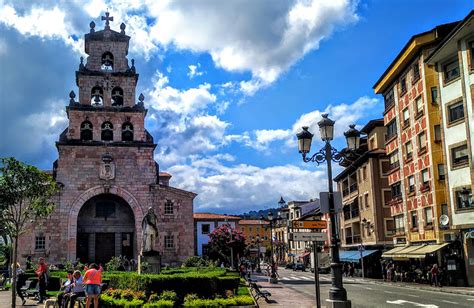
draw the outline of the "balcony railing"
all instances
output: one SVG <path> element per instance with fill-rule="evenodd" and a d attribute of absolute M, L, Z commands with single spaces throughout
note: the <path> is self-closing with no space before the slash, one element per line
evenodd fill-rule
<path fill-rule="evenodd" d="M 399 161 L 397 161 L 395 162 L 390 164 L 389 167 L 389 171 L 395 170 L 395 169 L 399 168 L 400 164 L 399 165 Z"/>
<path fill-rule="evenodd" d="M 351 193 L 357 190 L 358 186 L 357 183 L 353 183 L 355 184 L 350 185 L 350 193 Z"/>
<path fill-rule="evenodd" d="M 349 188 L 344 188 L 346 189 L 343 189 L 342 193 L 344 197 L 348 195 L 349 195 Z"/>

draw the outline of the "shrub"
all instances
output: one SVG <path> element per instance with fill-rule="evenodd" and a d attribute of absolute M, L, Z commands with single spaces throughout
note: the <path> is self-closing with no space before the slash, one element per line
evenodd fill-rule
<path fill-rule="evenodd" d="M 249 296 L 235 296 L 235 297 L 224 299 L 225 298 L 205 299 L 199 299 L 185 300 L 184 307 L 216 307 L 237 306 L 250 305 L 254 305 L 253 297 Z"/>
<path fill-rule="evenodd" d="M 125 299 L 116 299 L 109 296 L 105 294 L 101 294 L 100 297 L 100 301 L 101 307 L 108 307 L 113 308 L 118 307 L 135 308 L 139 308 L 143 306 L 144 302 L 141 300 L 134 299 L 130 301 L 129 301 Z"/>
<path fill-rule="evenodd" d="M 109 262 L 106 263 L 106 270 L 109 271 L 117 271 L 119 267 L 121 264 L 121 258 L 119 257 L 112 257 Z"/>
<path fill-rule="evenodd" d="M 160 300 L 171 301 L 176 301 L 178 299 L 177 296 L 176 292 L 169 290 L 164 290 L 159 297 Z"/>
<path fill-rule="evenodd" d="M 183 266 L 186 267 L 205 267 L 209 265 L 209 262 L 203 258 L 198 256 L 188 257 L 183 263 Z"/>
<path fill-rule="evenodd" d="M 153 303 L 148 303 L 144 305 L 144 308 L 149 308 L 174 307 L 174 302 L 169 300 L 158 300 L 160 301 L 151 302 Z"/>
<path fill-rule="evenodd" d="M 198 300 L 199 298 L 197 294 L 191 293 L 192 294 L 187 294 L 184 298 L 184 302 L 192 301 L 194 300 Z"/>

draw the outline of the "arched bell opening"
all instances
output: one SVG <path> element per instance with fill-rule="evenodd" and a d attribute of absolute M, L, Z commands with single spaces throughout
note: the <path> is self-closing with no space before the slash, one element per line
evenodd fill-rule
<path fill-rule="evenodd" d="M 85 121 L 81 123 L 80 132 L 80 137 L 81 141 L 89 141 L 93 140 L 93 127 L 92 123 L 88 121 Z"/>
<path fill-rule="evenodd" d="M 101 70 L 104 71 L 113 71 L 114 59 L 113 54 L 110 52 L 106 52 L 102 55 L 101 62 Z"/>
<path fill-rule="evenodd" d="M 123 106 L 124 101 L 124 97 L 123 90 L 119 87 L 114 87 L 112 90 L 112 106 L 116 107 L 121 106 Z"/>
<path fill-rule="evenodd" d="M 108 122 L 104 122 L 101 127 L 101 140 L 104 141 L 113 141 L 113 127 L 112 123 Z"/>
<path fill-rule="evenodd" d="M 102 87 L 98 86 L 94 86 L 91 91 L 91 105 L 94 106 L 98 107 L 99 106 L 104 106 L 103 91 Z"/>

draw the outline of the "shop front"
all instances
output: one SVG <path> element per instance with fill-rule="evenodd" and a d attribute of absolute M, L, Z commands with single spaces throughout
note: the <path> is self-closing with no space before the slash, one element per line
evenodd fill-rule
<path fill-rule="evenodd" d="M 462 244 L 465 266 L 466 270 L 467 282 L 469 286 L 474 286 L 474 228 L 462 230 L 463 246 Z"/>

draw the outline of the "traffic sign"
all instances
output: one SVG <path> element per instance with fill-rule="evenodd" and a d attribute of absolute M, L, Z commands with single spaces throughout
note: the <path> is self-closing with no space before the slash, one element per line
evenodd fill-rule
<path fill-rule="evenodd" d="M 326 229 L 327 227 L 327 221 L 323 220 L 320 220 L 316 221 L 293 221 L 293 228 L 312 229 Z"/>
<path fill-rule="evenodd" d="M 328 237 L 327 238 L 327 233 L 319 232 L 295 232 L 291 234 L 293 235 L 293 241 L 326 241 Z"/>

